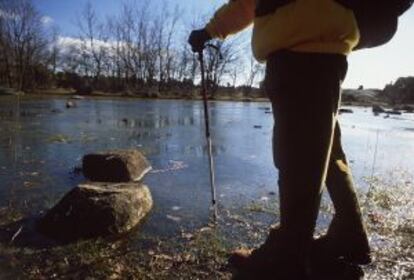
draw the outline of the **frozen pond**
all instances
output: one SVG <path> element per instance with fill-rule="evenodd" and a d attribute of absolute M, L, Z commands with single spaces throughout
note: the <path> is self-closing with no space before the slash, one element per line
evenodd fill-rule
<path fill-rule="evenodd" d="M 210 192 L 207 151 L 205 145 L 203 113 L 202 103 L 198 101 L 163 101 L 128 99 L 89 99 L 77 101 L 78 108 L 66 109 L 64 99 L 43 98 L 24 98 L 18 103 L 16 97 L 0 97 L 0 209 L 11 204 L 29 214 L 34 214 L 51 206 L 66 192 L 84 179 L 71 171 L 80 164 L 83 155 L 90 152 L 119 148 L 141 148 L 153 165 L 153 171 L 145 177 L 145 183 L 150 186 L 156 206 L 144 226 L 144 231 L 161 232 L 176 229 L 178 224 L 187 225 L 205 223 L 209 215 Z M 266 113 L 270 103 L 210 102 L 211 120 L 219 204 L 223 207 L 239 207 L 260 199 L 275 199 L 277 173 L 273 166 L 271 152 L 272 114 Z M 414 114 L 405 114 L 386 118 L 382 115 L 375 117 L 369 108 L 353 107 L 354 113 L 341 115 L 344 146 L 351 164 L 358 187 L 363 191 L 367 189 L 366 179 L 373 175 L 392 179 L 399 178 L 399 172 L 407 172 L 409 177 L 414 175 Z"/>

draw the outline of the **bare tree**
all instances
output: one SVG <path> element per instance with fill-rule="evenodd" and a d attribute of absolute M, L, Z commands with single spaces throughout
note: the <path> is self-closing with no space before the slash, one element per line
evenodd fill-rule
<path fill-rule="evenodd" d="M 232 87 L 236 87 L 237 80 L 239 76 L 240 69 L 239 65 L 234 65 L 232 70 L 230 70 L 229 76 L 230 74 L 231 83 Z"/>
<path fill-rule="evenodd" d="M 176 31 L 180 13 L 178 6 L 175 7 L 171 14 L 170 9 L 165 1 L 162 6 L 166 7 L 162 11 L 156 18 L 154 21 L 154 29 L 156 36 L 156 44 L 158 65 L 159 79 L 159 91 L 161 91 L 163 85 L 169 83 L 172 77 L 174 60 L 173 50 L 172 49 L 174 37 L 173 37 Z"/>
<path fill-rule="evenodd" d="M 32 77 L 40 68 L 44 66 L 43 61 L 45 53 L 47 49 L 47 42 L 41 15 L 35 9 L 29 0 L 2 0 L 0 4 L 0 15 L 1 21 L 0 25 L 2 35 L 0 40 L 1 48 L 1 56 L 5 65 L 7 78 L 9 86 L 13 86 L 20 91 L 31 88 L 36 79 Z"/>
<path fill-rule="evenodd" d="M 52 28 L 52 32 L 49 44 L 49 49 L 50 53 L 48 63 L 50 65 L 50 69 L 53 75 L 54 74 L 55 74 L 57 70 L 60 58 L 60 53 L 61 51 L 59 47 L 59 31 L 57 27 Z"/>
<path fill-rule="evenodd" d="M 238 62 L 240 58 L 236 47 L 239 43 L 238 42 L 238 38 L 234 38 L 226 41 L 227 42 L 218 41 L 214 43 L 215 48 L 207 48 L 205 52 L 206 54 L 205 58 L 206 62 L 206 70 L 207 82 L 210 87 L 214 93 L 218 88 L 221 84 L 232 71 L 232 65 Z"/>
<path fill-rule="evenodd" d="M 189 24 L 183 23 L 182 10 L 177 6 L 168 5 L 168 1 L 164 1 L 162 10 L 151 9 L 151 1 L 129 2 L 123 3 L 120 12 L 105 18 L 100 18 L 89 1 L 78 18 L 79 35 L 75 38 L 61 38 L 57 29 L 48 33 L 40 15 L 34 8 L 30 0 L 0 0 L 0 84 L 21 90 L 52 83 L 54 79 L 59 79 L 59 83 L 74 87 L 91 85 L 93 88 L 105 91 L 127 91 L 133 93 L 145 92 L 154 87 L 164 94 L 183 85 L 190 88 L 199 82 L 199 64 L 197 54 L 193 54 L 187 42 L 189 31 L 201 26 L 202 17 L 192 17 L 193 22 Z M 214 41 L 220 52 L 210 49 L 205 50 L 205 64 L 208 84 L 214 91 L 224 84 L 236 85 L 243 74 L 240 65 L 244 63 L 245 51 L 241 51 L 241 40 L 239 36 L 222 42 Z M 262 67 L 251 59 L 246 75 L 246 85 L 250 87 L 256 83 L 262 72 Z M 61 82 L 65 79 L 77 82 Z"/>
<path fill-rule="evenodd" d="M 97 16 L 91 3 L 88 1 L 78 22 L 79 27 L 81 32 L 80 37 L 82 44 L 82 49 L 84 58 L 89 62 L 89 67 L 88 72 L 92 73 L 93 79 L 93 83 L 94 87 L 98 87 L 100 78 L 102 74 L 103 69 L 103 65 L 105 57 L 108 53 L 108 37 L 105 33 L 105 26 L 99 21 Z"/>
<path fill-rule="evenodd" d="M 6 26 L 7 16 L 6 11 L 7 13 L 6 1 L 2 0 L 0 2 L 0 84 L 5 84 L 9 87 L 12 87 L 12 83 L 11 70 L 10 62 L 11 48 L 10 41 L 6 32 L 7 30 Z"/>
<path fill-rule="evenodd" d="M 254 56 L 250 56 L 249 70 L 248 75 L 246 82 L 246 86 L 250 88 L 252 88 L 254 84 L 258 77 L 262 76 L 264 72 L 264 65 L 257 62 L 253 57 Z"/>

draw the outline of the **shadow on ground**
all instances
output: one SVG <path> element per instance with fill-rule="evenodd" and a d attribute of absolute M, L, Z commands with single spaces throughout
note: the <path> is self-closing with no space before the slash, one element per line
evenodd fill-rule
<path fill-rule="evenodd" d="M 24 218 L 14 222 L 4 225 L 0 226 L 0 243 L 10 245 L 19 248 L 45 249 L 61 245 L 63 245 L 45 236 L 38 231 L 37 230 L 37 223 L 39 220 L 39 216 L 34 216 L 32 217 Z"/>

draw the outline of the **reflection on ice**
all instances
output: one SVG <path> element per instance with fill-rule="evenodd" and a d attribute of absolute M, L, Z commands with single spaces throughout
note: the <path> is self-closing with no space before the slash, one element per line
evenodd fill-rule
<path fill-rule="evenodd" d="M 2 97 L 0 106 L 0 208 L 10 203 L 14 203 L 33 213 L 53 205 L 62 195 L 82 180 L 82 176 L 78 174 L 74 176 L 72 171 L 75 166 L 79 166 L 81 156 L 92 151 L 122 148 L 140 148 L 151 162 L 153 170 L 145 180 L 151 188 L 155 204 L 151 218 L 145 225 L 148 231 L 169 231 L 176 221 L 185 220 L 185 224 L 202 224 L 209 219 L 210 187 L 202 102 L 197 101 L 107 100 L 77 100 L 78 107 L 66 111 L 64 99 L 21 99 L 19 106 L 10 97 Z M 220 205 L 227 207 L 247 205 L 253 201 L 265 204 L 273 202 L 277 197 L 277 172 L 273 166 L 271 141 L 273 120 L 268 103 L 212 102 L 210 107 L 213 148 L 215 162 L 217 193 Z M 414 151 L 414 113 L 391 118 L 375 117 L 369 109 L 355 107 L 352 114 L 344 114 L 340 116 L 343 132 L 343 141 L 358 187 L 367 190 L 366 177 L 373 175 L 386 176 L 396 170 L 402 170 L 414 177 L 414 157 L 410 156 Z M 160 227 L 167 220 L 175 222 L 167 227 Z M 375 150 L 377 150 L 376 160 L 373 168 Z"/>

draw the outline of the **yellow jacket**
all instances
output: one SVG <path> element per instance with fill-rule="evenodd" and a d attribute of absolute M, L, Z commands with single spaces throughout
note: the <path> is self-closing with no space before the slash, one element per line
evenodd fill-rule
<path fill-rule="evenodd" d="M 227 4 L 223 5 L 215 14 L 206 27 L 209 34 L 214 38 L 225 39 L 228 35 L 236 33 L 254 23 L 252 45 L 254 55 L 260 61 L 265 61 L 268 55 L 278 50 L 284 49 L 303 52 L 332 53 L 349 54 L 358 43 L 360 36 L 356 20 L 352 11 L 340 5 L 334 0 L 297 0 L 278 8 L 275 12 L 259 17 L 255 17 L 256 0 L 232 0 Z"/>

